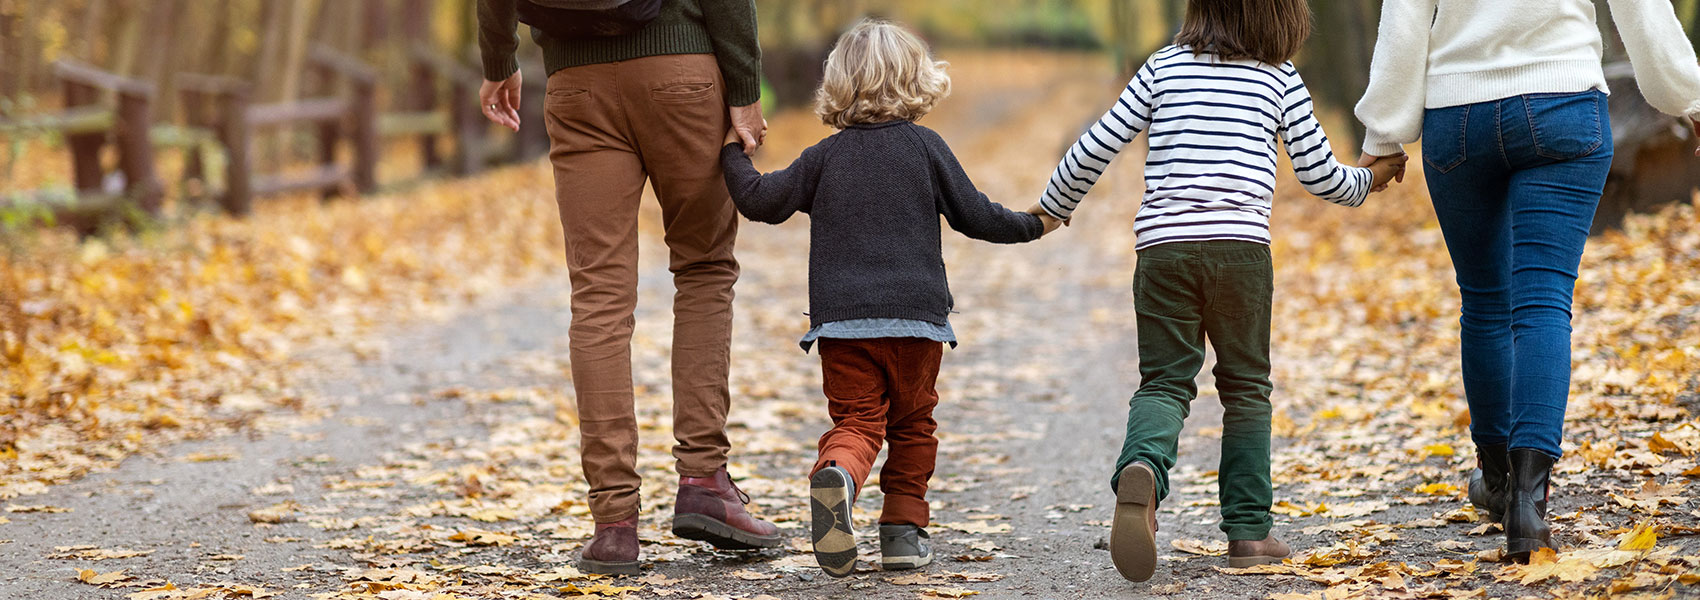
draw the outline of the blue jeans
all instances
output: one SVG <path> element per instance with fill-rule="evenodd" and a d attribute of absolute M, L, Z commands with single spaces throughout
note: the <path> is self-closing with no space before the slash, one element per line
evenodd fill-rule
<path fill-rule="evenodd" d="M 1462 300 L 1461 351 L 1464 388 L 1471 415 L 1471 435 L 1478 445 L 1508 443 L 1511 449 L 1534 449 L 1559 458 L 1563 422 L 1569 392 L 1572 295 L 1580 260 L 1614 152 L 1605 94 L 1596 91 L 1573 94 L 1540 94 L 1426 111 L 1423 135 L 1424 170 L 1435 208 L 1454 266 Z"/>

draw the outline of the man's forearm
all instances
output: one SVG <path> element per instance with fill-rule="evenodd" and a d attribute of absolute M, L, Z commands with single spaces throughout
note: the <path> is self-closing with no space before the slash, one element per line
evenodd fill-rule
<path fill-rule="evenodd" d="M 727 89 L 726 100 L 730 106 L 747 106 L 760 100 L 761 66 L 761 52 L 757 36 L 757 18 L 754 0 L 701 0 L 704 18 Z"/>
<path fill-rule="evenodd" d="M 518 70 L 516 55 L 518 46 L 517 17 L 514 0 L 478 0 L 477 8 L 478 34 L 483 74 L 487 81 L 503 81 Z"/>

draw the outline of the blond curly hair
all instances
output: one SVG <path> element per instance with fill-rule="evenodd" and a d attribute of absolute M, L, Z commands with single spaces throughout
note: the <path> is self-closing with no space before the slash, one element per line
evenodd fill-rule
<path fill-rule="evenodd" d="M 914 121 L 929 113 L 938 102 L 949 94 L 952 82 L 945 70 L 949 63 L 933 60 L 925 43 L 904 28 L 887 21 L 865 19 L 840 37 L 826 62 L 822 85 L 816 95 L 816 113 L 826 125 L 839 129 L 855 125 L 899 120 Z"/>

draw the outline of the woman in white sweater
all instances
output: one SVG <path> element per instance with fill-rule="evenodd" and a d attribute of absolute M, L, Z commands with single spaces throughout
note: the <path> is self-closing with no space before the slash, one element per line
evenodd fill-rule
<path fill-rule="evenodd" d="M 1558 455 L 1569 388 L 1572 293 L 1582 252 L 1613 155 L 1600 37 L 1591 0 L 1386 0 L 1368 89 L 1356 112 L 1367 128 L 1365 157 L 1400 155 L 1403 145 L 1422 139 L 1426 181 L 1455 266 L 1462 298 L 1461 349 L 1464 384 L 1480 466 L 1470 477 L 1470 502 L 1504 524 L 1509 555 L 1520 561 L 1540 547 L 1553 547 L 1545 517 L 1550 470 Z M 1662 112 L 1686 117 L 1700 137 L 1700 65 L 1669 0 L 1609 0 L 1644 97 Z"/>

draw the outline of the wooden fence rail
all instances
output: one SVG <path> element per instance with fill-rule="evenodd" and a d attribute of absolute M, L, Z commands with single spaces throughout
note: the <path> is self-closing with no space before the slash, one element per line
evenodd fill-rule
<path fill-rule="evenodd" d="M 377 190 L 376 167 L 378 148 L 376 129 L 376 72 L 367 65 L 317 46 L 309 55 L 325 89 L 329 91 L 335 81 L 347 81 L 353 92 L 345 97 L 326 96 L 279 103 L 253 104 L 249 101 L 251 85 L 237 79 L 195 74 L 179 74 L 177 80 L 189 126 L 209 130 L 225 151 L 226 168 L 222 189 L 217 192 L 221 205 L 233 215 L 250 214 L 254 198 L 288 192 L 317 190 L 328 196 L 356 191 L 365 193 Z M 314 167 L 303 173 L 254 174 L 253 147 L 255 134 L 264 130 L 312 125 L 320 150 Z M 347 165 L 338 161 L 338 148 L 345 136 L 352 142 L 353 154 Z M 185 175 L 189 177 L 204 177 L 204 159 L 192 157 Z"/>
<path fill-rule="evenodd" d="M 110 215 L 122 212 L 131 206 L 153 216 L 160 212 L 164 188 L 157 174 L 150 135 L 151 127 L 150 113 L 157 89 L 151 83 L 116 75 L 76 61 L 62 60 L 53 64 L 54 76 L 62 82 L 66 109 L 62 112 L 0 123 L 0 134 L 12 136 L 38 132 L 56 132 L 63 136 L 71 154 L 72 179 L 77 198 L 71 203 L 52 202 L 46 208 L 52 211 L 57 221 L 86 234 L 98 230 Z M 109 190 L 106 171 L 101 160 L 101 149 L 110 141 L 115 144 L 123 186 Z M 114 99 L 109 105 L 102 98 L 108 94 Z"/>
<path fill-rule="evenodd" d="M 183 188 L 214 198 L 230 215 L 249 215 L 255 198 L 295 191 L 319 191 L 326 196 L 376 192 L 380 143 L 387 138 L 417 138 L 425 171 L 467 176 L 493 163 L 529 160 L 547 153 L 548 139 L 541 126 L 545 77 L 530 71 L 522 103 L 527 121 L 540 124 L 510 138 L 491 141 L 476 98 L 482 75 L 470 65 L 419 43 L 407 49 L 408 72 L 392 111 L 379 111 L 379 71 L 357 58 L 321 44 L 309 47 L 307 67 L 318 87 L 308 87 L 315 97 L 286 102 L 254 103 L 251 83 L 228 77 L 180 72 L 172 78 L 183 116 L 181 124 L 155 124 L 148 119 L 157 91 L 151 83 L 114 75 L 75 61 L 56 62 L 55 71 L 64 85 L 65 110 L 58 113 L 0 121 L 0 137 L 51 131 L 65 136 L 78 200 L 58 209 L 60 220 L 89 233 L 130 204 L 151 215 L 160 213 L 164 190 L 154 164 L 157 150 L 183 149 L 187 154 L 182 179 L 201 183 Z M 270 173 L 256 172 L 255 138 L 259 133 L 281 130 L 306 130 L 314 136 L 318 150 L 309 168 Z M 123 187 L 116 190 L 101 162 L 101 151 L 109 141 L 116 146 Z M 452 144 L 452 154 L 444 150 L 443 142 Z"/>
<path fill-rule="evenodd" d="M 482 168 L 485 162 L 484 134 L 488 127 L 481 117 L 476 97 L 482 77 L 480 73 L 471 67 L 444 55 L 423 44 L 417 44 L 410 48 L 410 91 L 414 100 L 410 111 L 385 114 L 381 128 L 387 136 L 419 135 L 422 158 L 427 169 L 442 169 L 443 159 L 438 145 L 441 138 L 452 137 L 455 141 L 455 152 L 448 171 L 457 176 L 468 175 Z M 447 88 L 448 104 L 446 112 L 439 112 L 441 88 Z"/>

